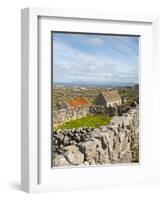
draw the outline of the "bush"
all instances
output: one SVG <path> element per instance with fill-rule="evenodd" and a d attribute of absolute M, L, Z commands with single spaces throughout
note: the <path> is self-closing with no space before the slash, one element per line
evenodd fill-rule
<path fill-rule="evenodd" d="M 132 107 L 124 105 L 121 105 L 117 106 L 117 114 L 118 116 L 122 116 L 123 114 L 128 112 L 131 108 Z"/>
<path fill-rule="evenodd" d="M 112 117 L 116 115 L 117 115 L 117 108 L 115 107 L 109 106 L 108 111 L 109 115 Z"/>

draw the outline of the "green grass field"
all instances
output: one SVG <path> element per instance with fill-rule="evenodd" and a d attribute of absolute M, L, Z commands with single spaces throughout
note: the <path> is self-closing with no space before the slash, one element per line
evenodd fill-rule
<path fill-rule="evenodd" d="M 101 126 L 108 125 L 110 123 L 111 119 L 112 118 L 106 115 L 89 115 L 87 116 L 79 119 L 68 121 L 70 122 L 65 122 L 65 123 L 57 127 L 57 129 L 70 129 L 75 128 L 84 127 L 99 128 Z"/>

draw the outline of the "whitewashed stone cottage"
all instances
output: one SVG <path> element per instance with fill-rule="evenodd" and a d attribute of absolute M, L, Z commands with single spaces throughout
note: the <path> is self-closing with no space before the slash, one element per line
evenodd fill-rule
<path fill-rule="evenodd" d="M 110 107 L 108 106 L 114 106 L 122 104 L 122 100 L 118 92 L 116 91 L 118 90 L 111 90 L 113 91 L 107 90 L 109 91 L 104 91 L 99 94 L 96 99 L 96 104 L 98 105 L 102 105 Z"/>

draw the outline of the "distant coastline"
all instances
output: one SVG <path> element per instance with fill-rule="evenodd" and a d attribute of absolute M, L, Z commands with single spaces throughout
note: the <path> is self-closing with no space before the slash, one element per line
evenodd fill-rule
<path fill-rule="evenodd" d="M 69 83 L 61 82 L 53 82 L 53 86 L 56 87 L 54 86 L 63 87 L 61 86 L 66 87 L 87 87 L 91 88 L 89 87 L 95 88 L 93 87 L 98 88 L 106 88 L 110 87 L 108 88 L 123 87 L 128 87 L 139 86 L 139 84 L 137 83 L 130 83 L 132 82 L 124 83 L 117 83 L 119 82 L 113 83 L 97 83 L 99 84 L 95 83 L 81 82 L 80 83 L 74 82 Z"/>

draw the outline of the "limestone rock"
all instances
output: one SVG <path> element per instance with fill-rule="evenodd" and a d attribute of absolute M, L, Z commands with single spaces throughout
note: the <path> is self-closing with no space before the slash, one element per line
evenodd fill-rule
<path fill-rule="evenodd" d="M 62 166 L 69 166 L 70 164 L 63 155 L 57 154 L 56 154 L 53 159 L 53 166 L 59 167 Z"/>
<path fill-rule="evenodd" d="M 64 152 L 65 150 L 64 155 L 69 162 L 70 163 L 73 165 L 78 165 L 82 164 L 84 160 L 84 156 L 79 150 L 79 148 L 73 145 L 71 145 L 64 148 Z"/>
<path fill-rule="evenodd" d="M 84 153 L 85 159 L 85 160 L 89 160 L 97 158 L 96 157 L 96 144 L 92 141 L 87 141 L 85 142 L 84 142 L 80 144 L 78 145 L 80 146 L 78 146 L 81 152 Z"/>
<path fill-rule="evenodd" d="M 69 143 L 69 137 L 66 135 L 63 140 L 63 144 L 68 145 Z"/>
<path fill-rule="evenodd" d="M 139 162 L 139 127 L 138 108 L 136 108 L 131 110 L 127 113 L 122 116 L 116 116 L 112 118 L 112 121 L 109 125 L 98 128 L 83 127 L 76 129 L 72 129 L 58 130 L 53 132 L 52 141 L 53 146 L 52 147 L 54 159 L 53 160 L 53 166 L 58 166 L 81 165 L 94 165 L 98 164 L 119 163 L 124 163 Z M 100 110 L 98 107 L 98 113 Z M 95 112 L 95 110 L 92 111 Z"/>

